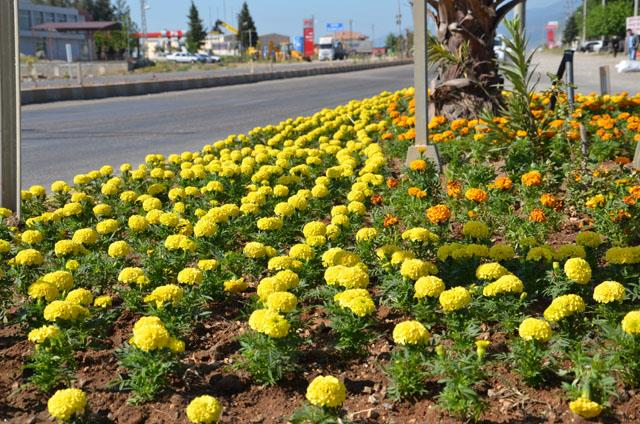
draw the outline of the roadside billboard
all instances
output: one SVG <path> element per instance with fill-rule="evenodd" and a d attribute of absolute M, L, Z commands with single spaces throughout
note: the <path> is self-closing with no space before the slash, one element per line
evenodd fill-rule
<path fill-rule="evenodd" d="M 303 55 L 306 57 L 314 57 L 314 46 L 315 42 L 314 26 L 313 19 L 304 19 L 304 50 Z"/>
<path fill-rule="evenodd" d="M 636 34 L 640 33 L 640 16 L 632 16 L 626 18 L 626 28 L 631 30 Z"/>

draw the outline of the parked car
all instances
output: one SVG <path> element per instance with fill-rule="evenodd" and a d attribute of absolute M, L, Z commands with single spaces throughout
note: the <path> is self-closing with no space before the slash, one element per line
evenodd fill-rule
<path fill-rule="evenodd" d="M 605 43 L 601 40 L 596 40 L 594 41 L 588 41 L 584 44 L 580 46 L 579 50 L 582 52 L 600 52 L 603 48 Z"/>
<path fill-rule="evenodd" d="M 505 60 L 505 53 L 507 48 L 503 38 L 499 36 L 494 39 L 494 45 L 493 47 L 497 60 L 501 62 Z"/>
<path fill-rule="evenodd" d="M 217 63 L 221 61 L 221 57 L 215 55 L 199 53 L 195 55 L 198 57 L 198 61 L 202 63 Z"/>
<path fill-rule="evenodd" d="M 173 53 L 166 56 L 166 60 L 173 61 L 177 63 L 195 63 L 201 60 L 196 55 L 189 53 L 177 52 L 179 53 Z"/>

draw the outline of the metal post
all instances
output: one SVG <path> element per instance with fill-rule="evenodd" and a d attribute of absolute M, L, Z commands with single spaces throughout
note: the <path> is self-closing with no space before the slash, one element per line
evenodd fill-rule
<path fill-rule="evenodd" d="M 426 1 L 413 1 L 414 28 L 414 70 L 415 92 L 414 96 L 415 102 L 415 128 L 416 134 L 414 147 L 413 145 L 407 153 L 407 165 L 414 160 L 423 157 L 430 159 L 435 163 L 439 171 L 441 171 L 440 161 L 438 151 L 436 146 L 429 143 L 428 128 L 428 118 L 429 103 L 427 86 L 428 76 L 427 24 Z"/>
<path fill-rule="evenodd" d="M 638 16 L 639 10 L 639 0 L 634 0 L 634 16 Z"/>
<path fill-rule="evenodd" d="M 609 66 L 599 66 L 600 86 L 600 93 L 602 96 L 610 94 L 611 90 L 610 83 Z"/>
<path fill-rule="evenodd" d="M 573 113 L 574 107 L 575 98 L 574 75 L 574 68 L 573 55 L 573 51 L 570 51 L 571 56 L 571 60 L 567 62 L 567 83 L 568 87 L 567 87 L 569 108 Z"/>
<path fill-rule="evenodd" d="M 0 4 L 0 184 L 1 206 L 13 210 L 19 217 L 20 211 L 20 97 L 18 27 L 18 0 L 2 0 Z"/>
<path fill-rule="evenodd" d="M 587 0 L 583 0 L 583 9 L 582 30 L 582 45 L 585 46 L 586 44 L 586 38 L 587 38 L 586 34 L 587 24 L 586 25 L 587 17 Z"/>
<path fill-rule="evenodd" d="M 521 26 L 521 30 L 524 34 L 526 31 L 526 0 L 524 0 L 516 6 L 515 11 L 515 16 L 519 18 Z"/>

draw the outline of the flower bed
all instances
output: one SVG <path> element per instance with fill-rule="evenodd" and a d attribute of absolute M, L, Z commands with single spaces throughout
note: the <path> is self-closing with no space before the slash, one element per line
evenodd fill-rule
<path fill-rule="evenodd" d="M 251 131 L 248 135 L 233 135 L 197 151 L 168 156 L 148 155 L 142 166 L 121 165 L 118 176 L 109 166 L 52 185 L 50 195 L 39 185 L 23 193 L 23 220 L 19 222 L 4 209 L 0 223 L 0 254 L 6 264 L 1 277 L 3 313 L 0 386 L 9 395 L 0 400 L 0 417 L 24 422 L 53 416 L 64 422 L 81 417 L 90 422 L 269 422 L 317 422 L 342 416 L 354 422 L 445 422 L 481 418 L 494 421 L 572 420 L 575 416 L 637 423 L 640 406 L 640 306 L 640 255 L 637 206 L 640 180 L 628 164 L 640 135 L 640 96 L 579 96 L 574 112 L 561 100 L 558 112 L 546 112 L 549 94 L 536 95 L 532 107 L 536 121 L 536 157 L 531 133 L 512 127 L 508 119 L 452 121 L 436 117 L 429 125 L 446 163 L 445 176 L 438 176 L 431 161 L 420 159 L 402 167 L 406 149 L 414 140 L 412 90 L 403 90 Z M 581 123 L 590 136 L 586 147 L 579 141 Z"/>

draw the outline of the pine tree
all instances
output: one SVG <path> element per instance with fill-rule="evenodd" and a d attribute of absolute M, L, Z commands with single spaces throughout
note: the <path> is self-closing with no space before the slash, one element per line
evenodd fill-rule
<path fill-rule="evenodd" d="M 575 14 L 572 14 L 567 20 L 565 27 L 563 31 L 563 43 L 567 45 L 572 43 L 579 35 L 579 29 L 577 21 Z"/>
<path fill-rule="evenodd" d="M 186 41 L 187 50 L 191 53 L 196 53 L 204 43 L 207 34 L 204 28 L 202 20 L 200 19 L 198 9 L 192 1 L 188 17 L 189 21 L 189 30 Z"/>
<path fill-rule="evenodd" d="M 246 1 L 245 0 L 238 16 L 239 41 L 242 49 L 244 52 L 250 47 L 255 47 L 258 42 L 258 35 L 254 21 L 251 15 Z"/>
<path fill-rule="evenodd" d="M 113 21 L 114 17 L 114 11 L 112 6 L 110 0 L 95 0 L 90 7 L 90 12 L 94 21 Z"/>

